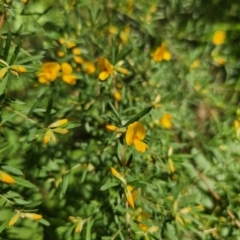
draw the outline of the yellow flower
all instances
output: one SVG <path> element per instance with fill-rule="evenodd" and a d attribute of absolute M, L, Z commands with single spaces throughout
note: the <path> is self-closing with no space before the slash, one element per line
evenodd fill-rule
<path fill-rule="evenodd" d="M 108 29 L 109 33 L 113 34 L 117 34 L 118 32 L 118 31 L 117 27 L 116 27 L 112 25 L 111 26 L 110 25 Z"/>
<path fill-rule="evenodd" d="M 53 123 L 48 126 L 50 128 L 55 128 L 63 125 L 67 123 L 68 121 L 68 119 L 60 119 L 62 120 L 57 120 L 57 121 Z"/>
<path fill-rule="evenodd" d="M 114 97 L 116 101 L 120 101 L 121 99 L 121 93 L 119 91 L 115 90 L 114 93 Z"/>
<path fill-rule="evenodd" d="M 120 34 L 120 37 L 123 43 L 126 44 L 128 41 L 130 34 L 131 29 L 130 28 L 129 26 L 126 26 L 124 30 L 124 32 L 123 30 Z"/>
<path fill-rule="evenodd" d="M 54 62 L 48 62 L 43 64 L 40 71 L 37 75 L 38 77 L 38 81 L 41 83 L 49 84 L 48 83 L 53 81 L 56 80 L 57 77 L 60 69 L 60 65 L 58 63 Z"/>
<path fill-rule="evenodd" d="M 111 132 L 115 132 L 117 130 L 117 126 L 109 124 L 105 124 L 107 125 L 105 126 L 107 130 Z"/>
<path fill-rule="evenodd" d="M 199 67 L 201 63 L 201 61 L 200 60 L 196 60 L 191 64 L 190 68 L 191 70 Z"/>
<path fill-rule="evenodd" d="M 150 215 L 148 213 L 144 212 L 143 212 L 138 215 L 137 219 L 140 223 L 139 222 L 139 226 L 143 231 L 147 231 L 148 230 L 148 226 L 147 225 L 143 223 L 143 219 L 144 221 L 145 222 L 150 219 Z"/>
<path fill-rule="evenodd" d="M 234 128 L 236 137 L 239 142 L 240 140 L 240 121 L 239 120 L 235 120 L 234 123 Z"/>
<path fill-rule="evenodd" d="M 5 183 L 11 184 L 15 183 L 15 180 L 8 174 L 0 170 L 0 181 L 4 182 Z"/>
<path fill-rule="evenodd" d="M 172 115 L 167 113 L 164 113 L 162 117 L 159 121 L 160 126 L 161 126 L 168 129 L 172 128 Z"/>
<path fill-rule="evenodd" d="M 169 61 L 171 58 L 171 53 L 167 50 L 166 45 L 165 43 L 162 43 L 160 47 L 158 47 L 152 55 L 153 60 L 156 62 L 160 62 L 164 60 Z"/>
<path fill-rule="evenodd" d="M 226 36 L 226 32 L 224 31 L 218 30 L 220 31 L 216 31 L 213 36 L 212 41 L 215 45 L 220 45 L 224 43 L 225 41 Z"/>
<path fill-rule="evenodd" d="M 21 213 L 22 217 L 28 218 L 34 220 L 38 220 L 42 218 L 42 215 L 34 213 L 22 213 L 22 215 Z"/>
<path fill-rule="evenodd" d="M 18 65 L 12 65 L 10 68 L 10 69 L 19 73 L 25 73 L 27 71 L 25 67 Z"/>
<path fill-rule="evenodd" d="M 1 69 L 0 72 L 0 80 L 2 80 L 5 76 L 7 73 L 9 68 L 7 67 L 5 67 Z"/>
<path fill-rule="evenodd" d="M 57 53 L 58 57 L 62 57 L 66 54 L 62 51 L 58 51 Z"/>
<path fill-rule="evenodd" d="M 62 38 L 60 38 L 59 41 L 60 44 L 64 44 L 68 47 L 66 48 L 72 48 L 76 46 L 76 43 L 70 40 Z"/>
<path fill-rule="evenodd" d="M 74 55 L 80 55 L 81 54 L 81 50 L 80 49 L 76 47 L 77 48 L 73 48 L 72 51 Z"/>
<path fill-rule="evenodd" d="M 147 144 L 146 144 L 142 141 L 145 137 L 146 136 L 146 132 L 144 126 L 139 122 L 135 122 L 131 124 L 130 124 L 127 129 L 126 136 L 126 141 L 127 145 L 132 145 L 133 143 L 137 151 L 142 152 L 146 152 L 144 151 L 148 148 Z"/>
<path fill-rule="evenodd" d="M 73 58 L 75 62 L 79 64 L 83 64 L 84 62 L 84 60 L 79 56 L 74 56 Z"/>
<path fill-rule="evenodd" d="M 43 142 L 45 145 L 47 144 L 51 141 L 54 143 L 56 143 L 56 138 L 52 130 L 50 129 L 49 129 L 45 132 Z"/>
<path fill-rule="evenodd" d="M 110 74 L 111 76 L 114 72 L 113 66 L 112 66 L 106 58 L 102 57 L 100 57 L 97 62 L 97 66 L 100 73 L 99 72 L 98 78 L 102 81 L 106 80 L 109 76 Z"/>
<path fill-rule="evenodd" d="M 134 204 L 133 197 L 131 191 L 132 187 L 129 185 L 128 185 L 124 188 L 127 201 L 130 206 L 130 207 L 134 209 Z"/>
<path fill-rule="evenodd" d="M 168 159 L 169 169 L 171 173 L 174 173 L 175 172 L 175 168 L 173 162 L 171 158 Z"/>
<path fill-rule="evenodd" d="M 48 144 L 51 140 L 54 143 L 56 143 L 56 138 L 54 134 L 54 132 L 62 134 L 64 134 L 68 133 L 68 130 L 67 129 L 59 128 L 61 126 L 67 123 L 69 121 L 66 119 L 62 119 L 60 120 L 59 120 L 53 123 L 48 126 L 48 130 L 45 132 L 43 142 L 44 144 Z"/>
<path fill-rule="evenodd" d="M 112 175 L 119 180 L 125 185 L 126 185 L 126 180 L 115 168 L 111 167 L 110 170 Z"/>
<path fill-rule="evenodd" d="M 90 75 L 94 73 L 96 68 L 95 67 L 94 63 L 87 61 L 85 63 L 84 61 L 84 66 L 87 73 L 88 74 Z"/>
<path fill-rule="evenodd" d="M 20 212 L 17 212 L 11 219 L 8 224 L 8 226 L 13 226 L 19 218 L 20 218 L 21 214 Z"/>
<path fill-rule="evenodd" d="M 66 63 L 62 63 L 61 66 L 63 75 L 62 73 L 62 80 L 67 83 L 71 85 L 75 85 L 76 83 L 76 79 L 78 78 L 74 75 L 72 75 L 72 70 L 73 72 L 71 65 L 65 62 Z"/>

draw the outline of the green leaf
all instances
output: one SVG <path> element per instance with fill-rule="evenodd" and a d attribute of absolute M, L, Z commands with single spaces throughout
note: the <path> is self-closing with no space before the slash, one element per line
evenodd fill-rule
<path fill-rule="evenodd" d="M 121 124 L 121 119 L 117 111 L 110 101 L 108 100 L 110 99 L 107 100 L 109 105 L 111 108 L 113 113 L 116 118 L 117 121 L 120 126 Z"/>
<path fill-rule="evenodd" d="M 110 181 L 108 182 L 107 182 L 103 185 L 101 186 L 100 190 L 103 191 L 104 191 L 115 186 L 119 185 L 119 182 L 116 182 Z"/>
<path fill-rule="evenodd" d="M 33 127 L 35 128 L 31 128 L 29 131 L 29 133 L 27 141 L 29 143 L 35 139 L 36 137 L 36 133 L 37 127 Z"/>
<path fill-rule="evenodd" d="M 18 65 L 22 65 L 29 62 L 37 61 L 42 59 L 44 57 L 41 55 L 37 55 L 33 56 L 30 56 L 23 59 L 19 60 L 14 64 Z"/>
<path fill-rule="evenodd" d="M 125 127 L 134 122 L 139 120 L 141 118 L 147 114 L 152 110 L 152 106 L 151 106 L 149 107 L 148 107 L 143 110 L 136 115 L 124 124 L 123 127 Z"/>
<path fill-rule="evenodd" d="M 66 129 L 70 129 L 79 127 L 80 126 L 82 125 L 80 124 L 75 124 L 71 123 L 67 125 Z"/>
<path fill-rule="evenodd" d="M 0 167 L 2 168 L 1 169 L 5 170 L 10 173 L 13 173 L 15 175 L 23 176 L 23 172 L 20 170 L 8 165 L 4 165 Z"/>
<path fill-rule="evenodd" d="M 31 115 L 38 106 L 42 101 L 45 97 L 46 89 L 43 89 L 45 90 L 41 92 L 36 101 L 31 108 L 28 113 L 27 116 L 30 117 Z"/>
<path fill-rule="evenodd" d="M 37 202 L 33 202 L 31 203 L 25 204 L 25 208 L 29 208 L 30 209 L 34 208 L 38 206 L 43 202 L 41 201 L 35 201 Z"/>
<path fill-rule="evenodd" d="M 7 102 L 16 104 L 23 105 L 26 103 L 18 99 L 13 98 L 9 98 L 5 100 L 7 100 Z"/>
<path fill-rule="evenodd" d="M 64 196 L 66 192 L 68 187 L 69 179 L 70 174 L 67 174 L 63 176 L 61 185 L 60 198 L 62 199 Z"/>
<path fill-rule="evenodd" d="M 46 109 L 45 118 L 45 125 L 46 127 L 50 124 L 49 120 L 50 122 L 50 116 L 53 105 L 53 98 L 51 95 L 48 100 L 48 104 Z"/>
<path fill-rule="evenodd" d="M 16 183 L 16 184 L 29 188 L 33 188 L 37 186 L 34 185 L 30 182 L 21 178 L 15 177 L 14 175 L 14 179 Z"/>
<path fill-rule="evenodd" d="M 37 221 L 46 226 L 50 226 L 50 224 L 47 220 L 43 219 L 41 219 Z"/>
<path fill-rule="evenodd" d="M 13 64 L 17 57 L 22 46 L 22 40 L 19 40 L 17 46 L 16 46 L 11 58 L 9 62 L 10 67 L 12 64 Z"/>
<path fill-rule="evenodd" d="M 29 204 L 29 202 L 22 199 L 15 198 L 14 201 L 16 204 L 21 205 Z"/>
<path fill-rule="evenodd" d="M 87 221 L 86 234 L 86 240 L 91 240 L 92 238 L 91 237 L 91 233 L 92 221 L 90 220 Z"/>
<path fill-rule="evenodd" d="M 11 45 L 12 38 L 12 34 L 9 28 L 7 38 L 5 44 L 3 57 L 6 62 L 8 57 L 10 47 Z"/>
<path fill-rule="evenodd" d="M 9 220 L 7 220 L 4 222 L 3 223 L 0 227 L 0 234 L 8 225 Z"/>

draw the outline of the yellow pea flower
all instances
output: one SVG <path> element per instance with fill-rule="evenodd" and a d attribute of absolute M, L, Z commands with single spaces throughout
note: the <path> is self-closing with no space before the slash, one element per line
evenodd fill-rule
<path fill-rule="evenodd" d="M 102 81 L 106 80 L 108 77 L 114 73 L 114 71 L 113 67 L 106 58 L 102 57 L 100 57 L 97 62 L 97 66 L 100 73 L 99 72 L 98 78 Z"/>
<path fill-rule="evenodd" d="M 73 48 L 72 51 L 74 55 L 80 55 L 81 54 L 81 50 L 80 49 L 76 47 L 77 48 Z"/>
<path fill-rule="evenodd" d="M 130 207 L 134 209 L 134 203 L 132 195 L 131 190 L 132 187 L 128 185 L 124 188 L 127 201 L 130 206 Z"/>
<path fill-rule="evenodd" d="M 4 182 L 5 183 L 11 184 L 15 183 L 15 180 L 8 174 L 0 170 L 0 181 Z"/>
<path fill-rule="evenodd" d="M 216 31 L 213 36 L 212 41 L 215 45 L 222 45 L 225 41 L 226 36 L 226 32 L 224 31 L 218 30 L 220 31 Z"/>
<path fill-rule="evenodd" d="M 61 126 L 67 123 L 68 121 L 68 119 L 63 119 L 59 120 L 53 123 L 48 126 L 49 128 L 53 128 Z"/>
<path fill-rule="evenodd" d="M 109 124 L 105 124 L 107 125 L 105 126 L 108 131 L 112 132 L 116 132 L 116 131 L 118 127 L 114 125 Z"/>
<path fill-rule="evenodd" d="M 2 80 L 7 73 L 9 68 L 7 67 L 5 67 L 1 69 L 0 72 L 0 80 Z"/>
<path fill-rule="evenodd" d="M 168 113 L 164 113 L 162 117 L 163 118 L 160 118 L 159 122 L 160 126 L 161 126 L 168 129 L 172 128 L 172 115 Z"/>
<path fill-rule="evenodd" d="M 23 73 L 27 72 L 26 68 L 22 66 L 18 65 L 12 65 L 10 68 L 10 69 L 19 73 Z"/>
<path fill-rule="evenodd" d="M 62 76 L 62 80 L 67 83 L 71 85 L 75 85 L 76 83 L 77 77 L 74 75 L 72 75 L 72 70 L 73 72 L 72 66 L 68 63 L 64 62 L 66 63 L 63 63 L 61 64 L 62 74 L 63 72 Z"/>
<path fill-rule="evenodd" d="M 11 219 L 8 224 L 8 226 L 13 226 L 19 218 L 20 218 L 21 214 L 20 212 L 17 212 Z"/>
<path fill-rule="evenodd" d="M 110 170 L 112 175 L 119 180 L 125 185 L 127 184 L 126 181 L 126 180 L 115 168 L 111 167 Z"/>
<path fill-rule="evenodd" d="M 145 137 L 146 136 L 146 132 L 144 127 L 141 123 L 136 121 L 128 126 L 125 138 L 126 140 L 127 145 L 132 145 L 133 143 L 137 151 L 141 152 L 145 152 L 148 147 L 147 144 L 146 144 L 142 141 Z"/>
<path fill-rule="evenodd" d="M 56 143 L 56 138 L 54 134 L 51 129 L 49 129 L 45 132 L 43 142 L 45 145 L 49 143 L 51 141 L 54 143 Z"/>
<path fill-rule="evenodd" d="M 74 58 L 73 58 L 76 63 L 79 64 L 83 64 L 84 62 L 84 60 L 79 56 L 74 56 Z"/>
<path fill-rule="evenodd" d="M 42 217 L 42 215 L 34 213 L 22 213 L 21 216 L 32 220 L 40 220 Z"/>
<path fill-rule="evenodd" d="M 43 83 L 48 84 L 50 82 L 55 81 L 57 77 L 60 70 L 60 65 L 58 63 L 54 62 L 46 62 L 48 63 L 44 63 L 41 68 L 39 73 L 37 74 L 39 83 Z"/>
<path fill-rule="evenodd" d="M 90 75 L 94 73 L 96 69 L 95 64 L 91 62 L 87 61 L 84 62 L 85 71 L 88 72 L 86 73 Z"/>
<path fill-rule="evenodd" d="M 167 50 L 166 45 L 165 43 L 162 43 L 160 47 L 158 47 L 152 55 L 153 60 L 156 62 L 160 62 L 164 60 L 169 61 L 171 58 L 171 53 Z"/>
<path fill-rule="evenodd" d="M 120 100 L 121 102 L 121 97 L 122 99 L 121 94 L 119 91 L 115 90 L 114 92 L 114 96 L 115 100 L 119 102 Z"/>

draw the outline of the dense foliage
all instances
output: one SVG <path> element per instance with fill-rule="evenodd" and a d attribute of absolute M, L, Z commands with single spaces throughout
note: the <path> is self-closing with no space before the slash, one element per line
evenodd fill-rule
<path fill-rule="evenodd" d="M 124 239 L 200 240 L 225 239 L 240 240 L 240 144 L 240 112 L 239 103 L 240 81 L 240 29 L 239 25 L 240 7 L 237 1 L 175 0 L 124 0 L 120 1 L 106 0 L 40 0 L 1 0 L 0 5 L 0 173 L 0 239 L 6 240 L 99 239 L 105 240 Z"/>

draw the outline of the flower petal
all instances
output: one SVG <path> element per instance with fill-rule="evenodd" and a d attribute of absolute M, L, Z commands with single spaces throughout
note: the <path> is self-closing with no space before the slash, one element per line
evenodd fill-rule
<path fill-rule="evenodd" d="M 63 81 L 71 85 L 75 85 L 76 83 L 77 77 L 74 75 L 63 75 L 62 78 Z"/>
<path fill-rule="evenodd" d="M 103 81 L 107 79 L 109 75 L 108 72 L 104 71 L 100 73 L 98 77 L 101 81 Z"/>
<path fill-rule="evenodd" d="M 131 145 L 133 142 L 136 131 L 135 133 L 135 127 L 134 123 L 132 124 L 130 124 L 127 129 L 126 135 L 125 137 L 127 145 Z"/>
<path fill-rule="evenodd" d="M 145 138 L 146 134 L 145 128 L 144 128 L 143 124 L 142 124 L 139 122 L 134 122 L 135 126 L 136 136 L 139 140 L 143 140 Z"/>
<path fill-rule="evenodd" d="M 133 141 L 135 147 L 137 151 L 141 152 L 145 152 L 148 147 L 147 144 L 146 145 L 143 141 L 136 139 Z"/>
<path fill-rule="evenodd" d="M 72 66 L 68 63 L 66 62 L 61 64 L 62 71 L 64 75 L 70 75 L 72 72 Z"/>

